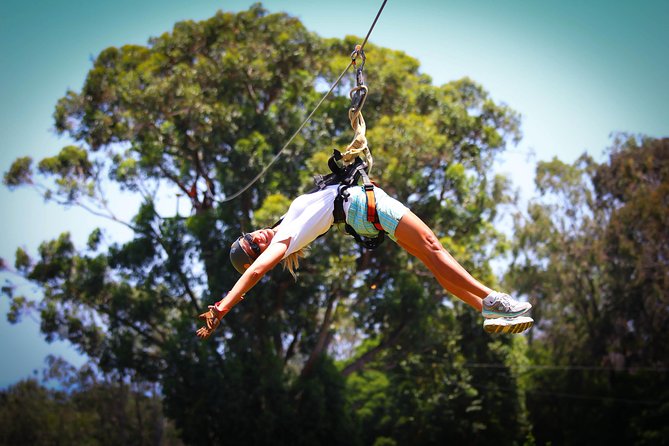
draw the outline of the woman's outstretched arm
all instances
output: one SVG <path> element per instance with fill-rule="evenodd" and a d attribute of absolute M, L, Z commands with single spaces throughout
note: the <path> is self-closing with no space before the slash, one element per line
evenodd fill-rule
<path fill-rule="evenodd" d="M 254 286 L 255 286 L 262 277 L 276 266 L 282 259 L 288 248 L 290 240 L 286 240 L 269 245 L 255 261 L 250 266 L 238 280 L 231 290 L 227 294 L 223 299 L 215 304 L 216 310 L 226 313 L 233 307 L 242 300 L 243 296 Z"/>
<path fill-rule="evenodd" d="M 290 240 L 286 240 L 269 245 L 242 275 L 233 287 L 222 300 L 209 307 L 208 311 L 199 315 L 199 319 L 204 322 L 204 326 L 199 328 L 195 334 L 202 339 L 207 339 L 219 325 L 221 320 L 235 305 L 241 301 L 245 293 L 249 291 L 264 275 L 272 269 L 280 262 L 287 250 Z"/>

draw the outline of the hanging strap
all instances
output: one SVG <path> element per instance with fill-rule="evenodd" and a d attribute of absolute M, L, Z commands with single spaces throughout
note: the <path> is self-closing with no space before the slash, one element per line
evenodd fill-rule
<path fill-rule="evenodd" d="M 351 89 L 349 93 L 351 101 L 351 105 L 348 111 L 348 117 L 354 132 L 354 137 L 350 144 L 346 147 L 342 153 L 342 163 L 346 166 L 353 163 L 359 156 L 363 156 L 369 172 L 373 164 L 373 159 L 369 150 L 366 137 L 366 125 L 362 112 L 368 93 L 368 88 L 364 83 L 363 69 L 366 61 L 366 57 L 362 47 L 358 45 L 351 55 L 352 65 L 356 66 L 355 80 L 356 86 Z M 361 62 L 357 65 L 357 58 L 360 58 Z"/>
<path fill-rule="evenodd" d="M 316 183 L 316 191 L 333 184 L 339 184 L 338 193 L 334 202 L 333 218 L 335 223 L 344 223 L 346 232 L 354 237 L 358 243 L 369 249 L 375 249 L 383 242 L 385 235 L 385 230 L 381 224 L 377 211 L 377 202 L 374 191 L 375 186 L 370 180 L 368 174 L 373 164 L 373 159 L 366 138 L 366 125 L 362 112 L 368 92 L 368 87 L 364 85 L 363 69 L 366 59 L 363 49 L 363 45 L 358 45 L 351 55 L 352 65 L 356 67 L 356 86 L 350 90 L 351 105 L 348 111 L 348 116 L 354 132 L 354 137 L 350 144 L 341 152 L 335 149 L 333 156 L 329 158 L 328 165 L 332 173 L 326 176 L 318 175 L 314 178 Z M 360 236 L 353 227 L 346 223 L 346 217 L 343 204 L 349 197 L 348 188 L 357 185 L 361 177 L 366 198 L 367 213 L 366 218 L 379 233 L 376 237 L 372 238 Z M 361 61 L 358 66 L 357 62 L 359 57 Z"/>

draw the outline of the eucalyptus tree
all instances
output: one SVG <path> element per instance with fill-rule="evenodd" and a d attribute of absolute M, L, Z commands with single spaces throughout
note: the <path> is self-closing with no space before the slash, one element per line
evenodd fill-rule
<path fill-rule="evenodd" d="M 512 286 L 528 296 L 535 304 L 534 316 L 541 334 L 532 344 L 531 353 L 538 365 L 547 368 L 533 373 L 529 405 L 538 440 L 571 443 L 614 440 L 635 444 L 653 444 L 667 438 L 666 426 L 660 419 L 669 398 L 667 391 L 667 345 L 662 340 L 669 325 L 667 293 L 669 246 L 667 202 L 669 182 L 669 140 L 619 135 L 608 152 L 608 158 L 599 164 L 585 154 L 570 165 L 556 159 L 537 165 L 536 182 L 540 195 L 530 202 L 526 215 L 517 219 L 514 262 L 506 279 Z"/>

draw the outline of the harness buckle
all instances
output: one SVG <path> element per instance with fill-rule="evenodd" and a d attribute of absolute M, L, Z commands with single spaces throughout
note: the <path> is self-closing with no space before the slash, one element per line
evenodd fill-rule
<path fill-rule="evenodd" d="M 361 110 L 366 100 L 368 89 L 365 85 L 359 85 L 350 90 L 351 108 L 351 112 L 356 113 Z"/>
<path fill-rule="evenodd" d="M 320 190 L 324 189 L 327 185 L 325 181 L 325 177 L 321 174 L 318 174 L 313 176 L 313 178 L 317 188 Z"/>

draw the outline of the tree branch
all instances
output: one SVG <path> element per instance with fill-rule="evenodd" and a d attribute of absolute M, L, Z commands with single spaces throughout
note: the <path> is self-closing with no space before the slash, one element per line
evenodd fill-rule
<path fill-rule="evenodd" d="M 293 334 L 293 339 L 290 344 L 288 348 L 286 349 L 286 353 L 284 359 L 284 365 L 294 356 L 295 350 L 296 347 L 299 341 L 299 334 L 300 332 L 298 328 Z"/>
<path fill-rule="evenodd" d="M 197 298 L 194 293 L 190 286 L 188 279 L 185 274 L 181 268 L 177 268 L 176 272 L 183 286 L 186 293 L 189 297 L 191 303 L 197 314 L 203 313 L 199 305 Z M 172 256 L 171 252 L 168 250 L 166 245 L 162 236 L 156 229 L 152 228 L 152 232 L 156 240 L 160 245 L 167 256 L 170 257 Z M 159 217 L 159 216 L 154 209 L 154 214 Z"/>
<path fill-rule="evenodd" d="M 183 192 L 188 196 L 190 196 L 188 188 L 185 187 L 179 180 L 179 179 L 174 176 L 170 173 L 160 164 L 158 164 L 158 167 L 161 172 L 164 176 L 170 180 Z"/>
<path fill-rule="evenodd" d="M 325 315 L 324 315 L 319 332 L 316 344 L 303 368 L 301 372 L 302 377 L 307 376 L 311 371 L 315 362 L 322 354 L 327 347 L 328 343 L 331 338 L 329 335 L 330 331 L 330 325 L 332 321 L 334 312 L 334 305 L 340 290 L 335 290 L 329 295 Z"/>
<path fill-rule="evenodd" d="M 158 339 L 152 336 L 145 331 L 134 325 L 129 321 L 118 314 L 119 313 L 111 314 L 107 313 L 107 316 L 115 318 L 119 321 L 142 337 L 162 347 L 164 344 L 164 339 Z M 162 337 L 164 337 L 163 334 L 149 323 L 146 323 L 157 333 Z"/>
<path fill-rule="evenodd" d="M 356 360 L 345 367 L 341 374 L 345 377 L 353 373 L 361 370 L 370 362 L 376 358 L 376 356 L 384 350 L 395 345 L 400 339 L 406 326 L 406 322 L 403 322 L 393 333 L 384 339 L 375 347 L 369 350 Z"/>

